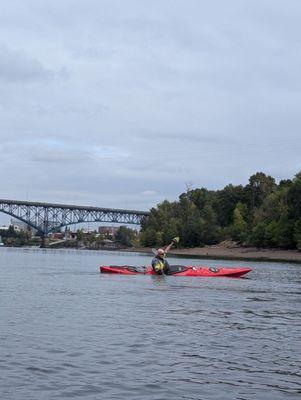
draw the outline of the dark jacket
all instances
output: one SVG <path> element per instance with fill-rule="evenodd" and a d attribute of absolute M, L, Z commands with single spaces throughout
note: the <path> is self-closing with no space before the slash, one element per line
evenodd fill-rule
<path fill-rule="evenodd" d="M 160 275 L 164 274 L 168 274 L 169 270 L 169 264 L 166 260 L 162 258 L 157 255 L 157 256 L 154 257 L 151 264 L 153 269 L 156 273 Z"/>

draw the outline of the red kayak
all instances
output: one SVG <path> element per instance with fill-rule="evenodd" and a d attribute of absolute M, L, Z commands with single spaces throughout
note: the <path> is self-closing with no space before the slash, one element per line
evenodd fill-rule
<path fill-rule="evenodd" d="M 174 265 L 170 265 L 170 270 L 168 275 L 179 276 L 202 277 L 240 277 L 246 274 L 253 269 L 247 268 L 232 268 L 212 267 L 194 266 Z M 147 275 L 156 275 L 156 274 L 151 267 L 144 267 L 146 266 L 139 267 L 123 265 L 124 266 L 100 266 L 100 272 L 103 273 L 117 274 L 130 275 L 136 275 L 140 274 Z"/>

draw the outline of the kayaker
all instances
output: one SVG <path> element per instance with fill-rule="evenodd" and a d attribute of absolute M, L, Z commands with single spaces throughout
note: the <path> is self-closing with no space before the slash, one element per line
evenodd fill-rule
<path fill-rule="evenodd" d="M 165 259 L 166 255 L 171 248 L 174 244 L 178 243 L 179 239 L 180 238 L 174 238 L 170 244 L 164 248 L 159 248 L 156 252 L 156 254 L 151 263 L 152 267 L 156 274 L 161 275 L 168 274 L 170 269 L 168 261 Z"/>

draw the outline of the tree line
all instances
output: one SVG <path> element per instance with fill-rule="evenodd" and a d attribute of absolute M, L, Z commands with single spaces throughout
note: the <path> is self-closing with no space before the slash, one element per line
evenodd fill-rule
<path fill-rule="evenodd" d="M 227 239 L 238 242 L 242 245 L 271 248 L 296 249 L 301 250 L 301 171 L 292 179 L 282 180 L 277 184 L 274 178 L 259 171 L 250 177 L 247 185 L 227 185 L 221 190 L 209 190 L 205 188 L 189 189 L 180 195 L 178 201 L 170 202 L 166 200 L 150 210 L 150 214 L 142 223 L 140 235 L 140 245 L 148 247 L 158 247 L 170 242 L 173 237 L 180 236 L 182 247 L 193 247 L 216 244 Z"/>
<path fill-rule="evenodd" d="M 180 195 L 178 201 L 170 202 L 166 200 L 150 210 L 150 214 L 142 221 L 140 233 L 125 226 L 119 228 L 113 240 L 120 245 L 126 247 L 140 246 L 151 247 L 159 247 L 169 243 L 176 236 L 180 236 L 180 247 L 196 247 L 217 244 L 224 240 L 232 240 L 246 246 L 253 246 L 266 248 L 301 249 L 301 171 L 292 179 L 282 180 L 277 184 L 273 177 L 266 175 L 262 172 L 258 172 L 250 177 L 247 185 L 227 185 L 221 190 L 209 190 L 205 188 L 188 189 Z M 36 238 L 32 238 L 29 232 L 17 232 L 11 227 L 6 231 L 0 231 L 3 241 L 6 245 L 17 246 L 36 244 Z M 80 240 L 80 231 L 76 240 Z M 97 241 L 101 238 L 89 238 Z"/>

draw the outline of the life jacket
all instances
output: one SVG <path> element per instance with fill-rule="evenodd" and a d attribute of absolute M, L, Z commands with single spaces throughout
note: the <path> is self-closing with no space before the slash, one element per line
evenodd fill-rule
<path fill-rule="evenodd" d="M 161 258 L 156 256 L 152 261 L 152 267 L 155 272 L 158 273 L 166 272 L 168 270 L 169 266 L 168 262 L 166 260 L 162 259 Z"/>

